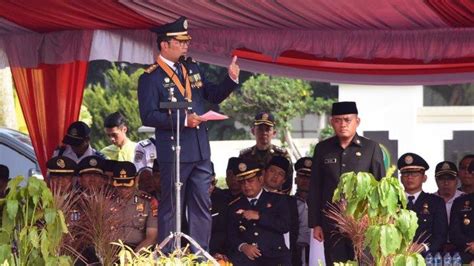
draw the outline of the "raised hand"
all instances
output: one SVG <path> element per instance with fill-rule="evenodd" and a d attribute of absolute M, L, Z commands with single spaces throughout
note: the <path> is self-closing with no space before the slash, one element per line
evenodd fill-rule
<path fill-rule="evenodd" d="M 228 72 L 231 79 L 233 80 L 237 80 L 239 76 L 240 70 L 239 66 L 236 64 L 237 58 L 237 56 L 234 56 L 231 63 L 228 68 Z"/>

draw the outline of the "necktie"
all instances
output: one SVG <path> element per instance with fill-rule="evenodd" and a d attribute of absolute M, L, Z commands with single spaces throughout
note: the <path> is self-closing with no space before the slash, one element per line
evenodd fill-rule
<path fill-rule="evenodd" d="M 176 74 L 183 85 L 184 76 L 183 78 L 183 75 L 181 65 L 180 63 L 175 63 L 176 71 L 175 70 Z"/>
<path fill-rule="evenodd" d="M 413 210 L 414 208 L 414 201 L 415 197 L 413 196 L 408 196 L 408 202 L 407 207 L 409 210 Z"/>
<path fill-rule="evenodd" d="M 250 200 L 250 204 L 252 207 L 256 206 L 257 200 L 258 199 L 252 199 Z"/>

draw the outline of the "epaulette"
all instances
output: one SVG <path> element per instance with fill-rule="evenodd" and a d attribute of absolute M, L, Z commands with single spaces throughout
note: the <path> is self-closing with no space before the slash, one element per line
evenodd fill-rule
<path fill-rule="evenodd" d="M 230 206 L 239 200 L 240 200 L 241 196 L 238 197 L 230 202 L 229 201 L 228 206 Z"/>
<path fill-rule="evenodd" d="M 252 151 L 253 146 L 251 147 L 249 147 L 244 149 L 240 151 L 240 155 L 243 155 L 247 153 Z"/>
<path fill-rule="evenodd" d="M 151 144 L 151 141 L 148 139 L 144 140 L 143 140 L 138 143 L 143 147 L 145 147 Z"/>
<path fill-rule="evenodd" d="M 149 194 L 145 192 L 140 192 L 139 196 L 141 197 L 139 198 L 147 199 L 145 200 L 151 201 L 153 197 Z"/>
<path fill-rule="evenodd" d="M 151 65 L 147 68 L 145 70 L 146 73 L 151 73 L 156 70 L 159 66 L 158 64 L 154 64 L 152 65 Z"/>
<path fill-rule="evenodd" d="M 273 148 L 276 152 L 284 154 L 288 153 L 286 152 L 288 151 L 284 148 L 274 145 Z"/>

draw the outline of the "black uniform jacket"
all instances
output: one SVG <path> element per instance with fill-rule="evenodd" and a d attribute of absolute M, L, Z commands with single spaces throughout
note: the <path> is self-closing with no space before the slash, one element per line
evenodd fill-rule
<path fill-rule="evenodd" d="M 443 199 L 436 195 L 423 192 L 421 192 L 415 202 L 413 211 L 417 212 L 418 222 L 418 227 L 414 239 L 414 241 L 424 242 L 428 244 L 430 253 L 434 254 L 437 252 L 442 252 L 442 247 L 446 242 L 447 238 L 448 224 L 445 203 Z"/>
<path fill-rule="evenodd" d="M 290 219 L 288 201 L 286 197 L 279 194 L 263 191 L 255 207 L 252 208 L 248 200 L 244 195 L 229 206 L 228 238 L 232 252 L 239 252 L 238 247 L 243 243 L 257 245 L 264 257 L 277 257 L 288 251 L 284 241 L 284 234 L 290 231 Z M 240 215 L 235 213 L 240 209 L 245 210 L 255 210 L 259 212 L 260 220 L 247 220 Z"/>
<path fill-rule="evenodd" d="M 331 230 L 330 225 L 335 223 L 327 219 L 323 214 L 323 209 L 327 207 L 327 202 L 331 202 L 334 191 L 338 184 L 341 174 L 352 171 L 357 172 L 371 172 L 378 180 L 385 175 L 385 171 L 382 152 L 378 143 L 360 136 L 356 134 L 352 140 L 351 144 L 344 150 L 340 145 L 337 137 L 332 137 L 317 144 L 314 151 L 310 185 L 308 200 L 308 225 L 311 229 L 316 226 L 321 226 L 326 230 Z"/>
<path fill-rule="evenodd" d="M 463 260 L 463 263 L 467 264 L 474 260 L 474 255 L 465 251 L 466 247 L 466 244 L 474 241 L 474 213 L 473 209 L 474 201 L 474 193 L 463 195 L 454 200 L 451 210 L 449 230 L 449 235 L 451 243 L 455 244 L 457 250 L 460 254 Z"/>

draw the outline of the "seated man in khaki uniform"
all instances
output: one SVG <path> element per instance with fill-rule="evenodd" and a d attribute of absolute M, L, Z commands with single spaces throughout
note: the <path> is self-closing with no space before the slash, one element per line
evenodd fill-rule
<path fill-rule="evenodd" d="M 118 209 L 127 219 L 120 229 L 122 238 L 120 238 L 123 242 L 137 251 L 141 249 L 155 244 L 157 240 L 157 211 L 158 203 L 153 197 L 145 192 L 138 190 L 135 183 L 136 173 L 136 169 L 134 164 L 130 162 L 115 162 L 113 170 L 113 186 L 116 187 L 118 196 L 117 200 L 118 204 Z"/>

